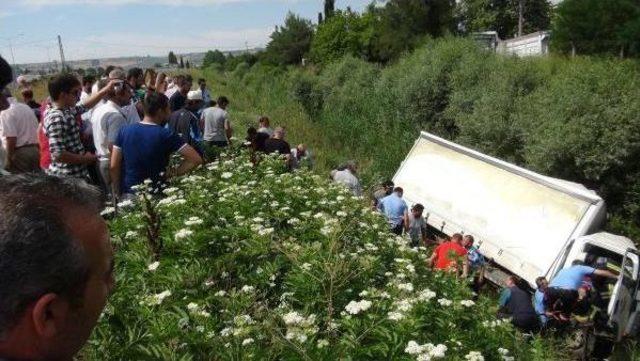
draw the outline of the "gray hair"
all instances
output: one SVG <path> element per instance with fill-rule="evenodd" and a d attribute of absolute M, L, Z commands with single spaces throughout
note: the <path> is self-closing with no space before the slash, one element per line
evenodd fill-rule
<path fill-rule="evenodd" d="M 79 305 L 90 273 L 90 268 L 82 246 L 73 239 L 72 230 L 66 226 L 64 211 L 72 207 L 80 207 L 87 210 L 87 217 L 98 213 L 101 206 L 100 191 L 83 181 L 44 175 L 12 175 L 0 178 L 0 261 L 0 338 L 5 335 L 16 323 L 30 303 L 47 293 L 55 293 L 67 298 L 73 306 Z"/>

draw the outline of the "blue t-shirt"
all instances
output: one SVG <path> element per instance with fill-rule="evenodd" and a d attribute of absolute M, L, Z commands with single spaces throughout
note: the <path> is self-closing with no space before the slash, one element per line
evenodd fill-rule
<path fill-rule="evenodd" d="M 387 219 L 389 224 L 393 227 L 400 225 L 403 221 L 404 215 L 408 208 L 404 200 L 400 197 L 394 192 L 390 195 L 385 197 L 380 201 L 378 205 L 378 209 L 385 215 Z"/>
<path fill-rule="evenodd" d="M 179 136 L 162 126 L 142 123 L 137 123 L 121 128 L 114 146 L 120 148 L 123 157 L 122 168 L 121 189 L 123 193 L 133 193 L 131 188 L 136 185 L 143 183 L 146 179 L 150 179 L 154 184 L 159 185 L 163 180 L 161 174 L 165 172 L 170 158 L 170 155 L 183 147 L 185 143 Z"/>
<path fill-rule="evenodd" d="M 549 287 L 565 289 L 570 290 L 578 290 L 581 286 L 583 282 L 585 276 L 592 275 L 595 271 L 595 269 L 591 267 L 580 265 L 573 265 L 573 266 L 563 269 L 553 278 L 549 284 Z"/>

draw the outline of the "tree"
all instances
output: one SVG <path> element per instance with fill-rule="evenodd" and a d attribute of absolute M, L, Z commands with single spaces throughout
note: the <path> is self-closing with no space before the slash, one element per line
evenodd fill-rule
<path fill-rule="evenodd" d="M 632 55 L 637 55 L 640 49 L 640 6 L 636 0 L 611 0 L 607 1 L 589 0 L 566 0 L 559 4 L 556 10 L 556 16 L 553 23 L 553 32 L 552 45 L 555 49 L 565 53 L 594 54 L 606 54 L 623 56 Z"/>
<path fill-rule="evenodd" d="M 286 65 L 295 64 L 300 64 L 303 58 L 310 49 L 311 42 L 313 35 L 313 27 L 310 21 L 295 15 L 292 13 L 288 13 L 283 26 L 277 28 L 271 35 L 271 39 L 267 46 L 264 56 L 264 59 L 269 63 Z"/>
<path fill-rule="evenodd" d="M 335 12 L 335 0 L 325 0 L 324 3 L 324 19 L 327 20 L 333 16 Z"/>
<path fill-rule="evenodd" d="M 188 69 L 192 68 L 191 67 L 189 60 L 187 60 L 185 64 L 185 68 Z"/>
<path fill-rule="evenodd" d="M 460 21 L 466 32 L 496 31 L 500 38 L 504 39 L 516 36 L 518 29 L 518 8 L 521 1 L 523 8 L 523 34 L 529 33 L 542 30 L 546 30 L 550 27 L 551 6 L 548 0 L 464 0 L 459 2 L 457 10 Z"/>
<path fill-rule="evenodd" d="M 383 8 L 369 7 L 368 11 L 374 14 L 376 18 L 375 31 L 370 51 L 372 61 L 387 62 L 394 59 L 407 50 L 413 49 L 426 36 L 437 37 L 456 32 L 456 20 L 454 14 L 455 0 L 388 0 Z"/>
<path fill-rule="evenodd" d="M 310 52 L 310 57 L 312 61 L 319 64 L 332 62 L 348 54 L 358 57 L 369 58 L 369 49 L 374 33 L 374 17 L 369 12 L 362 15 L 347 11 L 338 11 L 331 17 L 318 26 L 316 33 L 312 41 Z"/>
<path fill-rule="evenodd" d="M 170 51 L 168 57 L 168 63 L 171 64 L 178 64 L 178 60 L 176 56 L 173 51 Z"/>
<path fill-rule="evenodd" d="M 210 51 L 207 51 L 204 57 L 202 67 L 206 68 L 213 64 L 217 64 L 224 65 L 226 61 L 227 60 L 225 56 L 221 51 L 217 50 L 213 51 L 209 50 Z"/>
<path fill-rule="evenodd" d="M 183 61 L 183 56 L 180 56 L 179 68 L 181 68 L 181 69 L 185 67 L 184 60 Z"/>

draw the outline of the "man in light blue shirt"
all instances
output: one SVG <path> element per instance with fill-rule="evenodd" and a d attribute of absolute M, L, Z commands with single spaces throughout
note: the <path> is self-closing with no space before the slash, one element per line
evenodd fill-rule
<path fill-rule="evenodd" d="M 548 286 L 548 280 L 544 277 L 537 277 L 536 280 L 537 289 L 534 295 L 534 308 L 540 320 L 541 326 L 543 327 L 546 325 L 548 318 L 546 314 L 546 311 L 544 303 L 544 293 Z"/>
<path fill-rule="evenodd" d="M 384 214 L 389 224 L 391 229 L 394 234 L 401 235 L 404 227 L 404 220 L 408 213 L 408 208 L 405 202 L 402 198 L 403 190 L 401 187 L 395 187 L 393 193 L 381 200 L 378 205 L 378 210 Z"/>
<path fill-rule="evenodd" d="M 558 272 L 556 276 L 551 281 L 549 284 L 549 288 L 558 288 L 568 290 L 578 290 L 582 287 L 585 276 L 597 275 L 615 279 L 618 276 L 607 270 L 600 270 L 584 265 L 575 264 Z"/>

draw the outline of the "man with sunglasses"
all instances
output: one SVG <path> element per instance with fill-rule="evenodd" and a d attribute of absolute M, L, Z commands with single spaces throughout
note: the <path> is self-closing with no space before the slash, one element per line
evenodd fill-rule
<path fill-rule="evenodd" d="M 74 76 L 70 74 L 61 74 L 49 81 L 48 88 L 51 99 L 51 108 L 46 114 L 43 126 L 45 134 L 49 141 L 49 150 L 51 154 L 51 163 L 46 171 L 50 175 L 78 178 L 88 180 L 89 175 L 87 166 L 95 163 L 97 159 L 96 155 L 85 151 L 81 138 L 81 131 L 75 116 L 83 113 L 95 105 L 113 89 L 117 82 L 112 80 L 102 89 L 83 102 L 78 103 L 82 89 L 81 82 Z"/>

